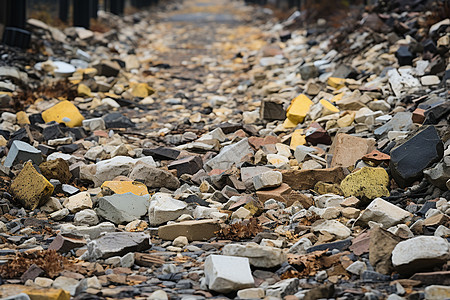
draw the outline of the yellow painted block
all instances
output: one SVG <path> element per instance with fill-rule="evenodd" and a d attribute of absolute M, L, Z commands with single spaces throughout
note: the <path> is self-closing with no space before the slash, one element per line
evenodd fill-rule
<path fill-rule="evenodd" d="M 71 296 L 70 293 L 62 289 L 37 289 L 31 288 L 24 291 L 23 292 L 28 295 L 31 299 L 32 300 L 70 300 Z"/>
<path fill-rule="evenodd" d="M 290 149 L 295 150 L 297 146 L 306 144 L 306 137 L 307 136 L 303 135 L 303 131 L 302 129 L 299 129 L 295 130 L 291 137 Z"/>
<path fill-rule="evenodd" d="M 74 127 L 81 126 L 84 118 L 81 114 L 76 106 L 72 103 L 68 101 L 62 101 L 57 104 L 43 112 L 42 115 L 43 120 L 47 123 L 52 121 L 56 121 L 58 123 L 65 123 L 69 127 Z"/>
<path fill-rule="evenodd" d="M 132 86 L 131 90 L 131 94 L 135 97 L 144 98 L 154 93 L 155 91 L 145 83 L 139 83 Z"/>
<path fill-rule="evenodd" d="M 122 194 L 130 192 L 136 195 L 140 196 L 149 194 L 148 190 L 146 185 L 140 182 L 134 181 L 106 181 L 101 185 L 102 191 L 108 192 L 110 191 L 115 194 Z"/>
<path fill-rule="evenodd" d="M 293 122 L 287 118 L 286 118 L 283 124 L 283 127 L 287 129 L 290 128 L 294 128 L 296 127 L 298 123 Z"/>
<path fill-rule="evenodd" d="M 16 113 L 17 122 L 19 125 L 30 124 L 30 121 L 27 114 L 23 111 L 20 111 Z"/>
<path fill-rule="evenodd" d="M 331 114 L 338 113 L 339 111 L 340 110 L 328 101 L 324 99 L 323 99 L 319 102 L 322 106 L 322 116 L 330 115 Z"/>
<path fill-rule="evenodd" d="M 25 209 L 34 210 L 39 206 L 43 204 L 49 199 L 52 194 L 54 190 L 54 186 L 42 175 L 36 170 L 29 160 L 21 171 L 13 181 L 11 185 L 10 189 L 16 201 L 20 203 Z"/>
<path fill-rule="evenodd" d="M 340 187 L 345 197 L 356 196 L 354 197 L 365 199 L 373 199 L 385 196 L 389 196 L 390 194 L 387 188 L 389 184 L 389 177 L 385 169 L 379 168 L 363 167 L 363 168 L 348 175 L 341 183 Z"/>
<path fill-rule="evenodd" d="M 355 114 L 348 114 L 344 116 L 337 120 L 337 126 L 341 128 L 350 126 L 353 122 L 355 117 Z"/>
<path fill-rule="evenodd" d="M 83 97 L 92 97 L 92 94 L 90 88 L 84 84 L 79 84 L 77 89 L 78 95 L 78 96 Z"/>
<path fill-rule="evenodd" d="M 309 111 L 310 107 L 313 103 L 308 97 L 303 94 L 301 94 L 292 100 L 290 105 L 287 110 L 287 118 L 294 123 L 298 124 L 299 123 L 303 122 L 305 118 Z"/>
<path fill-rule="evenodd" d="M 345 86 L 345 79 L 341 78 L 333 77 L 329 77 L 327 82 L 329 86 L 330 86 L 336 89 L 339 89 Z"/>

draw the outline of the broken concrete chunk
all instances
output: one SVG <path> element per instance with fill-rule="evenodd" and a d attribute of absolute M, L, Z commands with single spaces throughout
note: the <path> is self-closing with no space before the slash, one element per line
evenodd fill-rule
<path fill-rule="evenodd" d="M 283 250 L 278 248 L 266 246 L 261 246 L 255 243 L 248 243 L 244 245 L 234 244 L 229 244 L 224 246 L 222 250 L 223 255 L 232 256 L 247 257 L 251 265 L 255 267 L 266 268 L 270 268 L 278 266 L 282 264 L 287 261 L 287 253 Z"/>
<path fill-rule="evenodd" d="M 129 192 L 122 194 L 116 194 L 111 196 L 107 196 L 103 197 L 98 200 L 98 206 L 95 210 L 97 214 L 107 220 L 112 222 L 116 224 L 121 224 L 130 222 L 140 218 L 146 214 L 149 206 L 150 195 L 139 196 Z"/>
<path fill-rule="evenodd" d="M 187 205 L 186 203 L 178 200 L 173 199 L 169 194 L 157 193 L 151 197 L 150 202 L 149 209 L 148 207 L 149 221 L 150 225 L 154 226 L 158 225 L 171 221 L 175 220 L 179 217 L 184 214 L 188 214 Z"/>
<path fill-rule="evenodd" d="M 211 255 L 207 257 L 204 266 L 204 270 L 207 284 L 210 290 L 223 293 L 227 293 L 247 288 L 254 287 L 254 280 L 251 272 L 248 258 L 217 255 Z"/>

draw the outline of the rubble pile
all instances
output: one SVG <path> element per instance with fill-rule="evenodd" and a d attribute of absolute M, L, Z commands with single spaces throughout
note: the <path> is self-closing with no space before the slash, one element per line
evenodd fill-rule
<path fill-rule="evenodd" d="M 56 28 L 31 18 L 27 23 L 32 33 L 32 49 L 26 52 L 1 45 L 0 80 L 0 142 L 2 158 L 0 169 L 0 297 L 7 299 L 329 299 L 450 299 L 450 195 L 449 66 L 450 20 L 430 11 L 398 11 L 381 5 L 363 12 L 351 32 L 330 27 L 321 18 L 314 27 L 293 29 L 296 14 L 287 20 L 276 20 L 267 8 L 245 5 L 242 1 L 188 0 L 151 11 L 120 17 L 99 11 L 99 20 L 108 30 L 101 32 L 76 27 Z"/>

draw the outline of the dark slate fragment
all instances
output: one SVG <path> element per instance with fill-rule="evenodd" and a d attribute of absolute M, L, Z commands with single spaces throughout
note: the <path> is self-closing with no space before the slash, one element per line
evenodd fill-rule
<path fill-rule="evenodd" d="M 439 160 L 443 157 L 444 147 L 442 142 L 434 126 L 426 126 L 405 142 L 392 149 L 390 153 L 391 158 L 390 163 L 390 169 L 393 177 L 399 186 L 403 188 L 409 186 L 414 182 L 423 178 L 423 170 Z"/>
<path fill-rule="evenodd" d="M 154 159 L 159 160 L 176 160 L 180 153 L 180 151 L 178 150 L 166 147 L 159 147 L 157 148 L 147 149 L 143 149 L 143 155 L 148 156 L 152 156 Z"/>
<path fill-rule="evenodd" d="M 192 175 L 196 173 L 203 168 L 203 161 L 201 157 L 199 156 L 190 156 L 185 158 L 177 160 L 168 165 L 168 169 L 170 170 L 174 169 L 177 171 L 177 175 L 178 177 L 184 174 L 188 174 Z"/>
<path fill-rule="evenodd" d="M 341 240 L 339 241 L 322 244 L 310 247 L 306 250 L 307 253 L 311 253 L 315 251 L 331 250 L 336 249 L 340 251 L 346 250 L 352 243 L 352 239 L 344 239 L 346 240 Z"/>
<path fill-rule="evenodd" d="M 136 125 L 128 118 L 120 113 L 111 113 L 104 116 L 103 117 L 107 129 L 112 128 L 134 128 Z"/>
<path fill-rule="evenodd" d="M 409 51 L 408 46 L 400 46 L 395 55 L 397 59 L 400 66 L 403 66 L 408 65 L 412 66 L 412 61 L 414 57 L 414 55 Z"/>

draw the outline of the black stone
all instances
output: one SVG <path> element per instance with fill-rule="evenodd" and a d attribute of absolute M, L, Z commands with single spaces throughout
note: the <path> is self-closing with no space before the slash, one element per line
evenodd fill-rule
<path fill-rule="evenodd" d="M 261 115 L 264 120 L 284 120 L 286 117 L 286 112 L 284 108 L 282 103 L 277 102 L 268 100 L 264 100 L 262 103 L 261 110 Z"/>
<path fill-rule="evenodd" d="M 184 174 L 188 174 L 192 175 L 198 172 L 199 170 L 203 168 L 203 161 L 201 157 L 199 156 L 191 156 L 178 160 L 177 160 L 168 165 L 168 170 L 176 169 L 178 177 Z"/>
<path fill-rule="evenodd" d="M 78 144 L 70 144 L 66 145 L 62 145 L 57 147 L 57 151 L 58 151 L 65 153 L 69 153 L 70 154 L 78 150 Z"/>
<path fill-rule="evenodd" d="M 408 46 L 400 46 L 395 55 L 396 55 L 398 62 L 400 66 L 408 65 L 412 65 L 412 61 L 414 57 L 412 53 L 409 51 Z"/>
<path fill-rule="evenodd" d="M 415 214 L 420 215 L 424 216 L 429 209 L 435 209 L 436 207 L 436 201 L 432 201 L 428 200 L 429 201 L 426 201 L 419 211 Z"/>
<path fill-rule="evenodd" d="M 45 124 L 45 121 L 43 119 L 41 114 L 39 113 L 35 114 L 33 114 L 29 116 L 30 123 L 33 125 L 38 124 Z"/>
<path fill-rule="evenodd" d="M 78 140 L 85 138 L 87 135 L 85 131 L 82 127 L 73 127 L 75 128 L 65 127 L 65 126 L 60 129 L 66 134 L 68 133 L 73 139 Z"/>
<path fill-rule="evenodd" d="M 201 206 L 209 207 L 209 203 L 195 195 L 189 195 L 184 201 L 184 202 L 189 203 L 195 203 Z"/>
<path fill-rule="evenodd" d="M 103 118 L 105 122 L 106 128 L 134 128 L 136 125 L 128 118 L 120 113 L 112 113 L 105 115 Z"/>
<path fill-rule="evenodd" d="M 142 153 L 146 156 L 152 156 L 154 159 L 159 160 L 176 160 L 180 153 L 180 151 L 178 150 L 166 147 L 157 147 L 159 148 L 147 149 L 143 149 Z"/>
<path fill-rule="evenodd" d="M 7 140 L 9 140 L 10 136 L 10 132 L 6 130 L 0 130 L 0 135 L 1 135 Z"/>
<path fill-rule="evenodd" d="M 44 128 L 42 133 L 45 141 L 51 140 L 64 137 L 65 136 L 58 123 L 52 122 L 52 124 L 50 124 L 46 127 Z"/>
<path fill-rule="evenodd" d="M 53 194 L 55 195 L 63 192 L 62 188 L 62 184 L 59 180 L 55 179 L 50 179 L 49 182 L 53 185 L 54 189 L 54 190 Z"/>
<path fill-rule="evenodd" d="M 444 147 L 442 142 L 434 126 L 426 126 L 405 142 L 392 149 L 390 153 L 391 158 L 390 163 L 390 169 L 393 177 L 399 186 L 403 188 L 409 186 L 414 182 L 423 178 L 423 170 L 439 160 L 443 157 Z"/>
<path fill-rule="evenodd" d="M 424 122 L 422 123 L 425 125 L 433 125 L 439 123 L 439 121 L 443 118 L 448 118 L 448 117 L 450 113 L 450 102 L 448 101 L 447 101 L 430 108 L 424 112 L 425 118 Z"/>
<path fill-rule="evenodd" d="M 424 52 L 437 53 L 437 48 L 435 43 L 431 40 L 427 40 L 423 42 L 422 43 Z"/>
<path fill-rule="evenodd" d="M 221 128 L 225 135 L 226 134 L 233 133 L 240 129 L 242 129 L 242 124 L 233 124 L 226 122 L 227 123 L 222 123 L 218 125 L 218 128 Z"/>
<path fill-rule="evenodd" d="M 351 244 L 351 239 L 347 239 L 343 240 L 329 243 L 322 244 L 315 246 L 310 247 L 305 251 L 308 253 L 310 253 L 316 251 L 331 250 L 336 249 L 340 251 L 342 251 L 348 248 Z"/>
<path fill-rule="evenodd" d="M 373 271 L 372 271 L 367 270 L 362 272 L 361 278 L 362 282 L 369 283 L 379 282 L 390 281 L 391 277 L 387 275 L 386 275 Z"/>
<path fill-rule="evenodd" d="M 39 145 L 38 145 L 37 149 L 40 150 L 43 155 L 47 155 L 47 156 L 57 151 L 56 150 L 56 149 L 50 146 L 45 145 L 41 144 Z"/>

